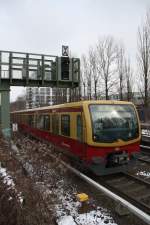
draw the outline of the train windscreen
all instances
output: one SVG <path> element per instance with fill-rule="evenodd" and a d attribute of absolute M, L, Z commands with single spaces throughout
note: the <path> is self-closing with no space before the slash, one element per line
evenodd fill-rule
<path fill-rule="evenodd" d="M 139 129 L 137 116 L 134 107 L 131 105 L 100 105 L 96 104 L 94 105 L 90 105 L 89 107 L 91 116 L 92 124 L 93 140 L 96 142 L 111 143 L 115 142 L 119 140 L 127 141 L 132 140 L 138 137 L 139 135 Z"/>

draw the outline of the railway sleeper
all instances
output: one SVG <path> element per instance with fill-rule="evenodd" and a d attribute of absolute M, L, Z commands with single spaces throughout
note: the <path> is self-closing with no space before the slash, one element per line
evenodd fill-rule
<path fill-rule="evenodd" d="M 106 182 L 110 184 L 114 184 L 115 186 L 115 182 L 117 185 L 119 181 L 120 182 L 125 181 L 126 183 L 126 178 L 124 177 L 119 177 L 121 178 L 109 179 L 111 180 L 106 180 Z"/>
<path fill-rule="evenodd" d="M 115 205 L 115 212 L 120 216 L 126 216 L 130 214 L 130 211 L 120 203 L 115 203 L 116 207 Z"/>
<path fill-rule="evenodd" d="M 120 188 L 124 187 L 128 187 L 136 183 L 133 181 L 128 181 L 124 183 L 119 183 L 113 186 L 115 186 L 115 187 L 120 189 Z"/>
<path fill-rule="evenodd" d="M 138 200 L 143 200 L 147 198 L 150 198 L 150 192 L 146 193 L 142 195 L 138 196 L 137 197 Z"/>
<path fill-rule="evenodd" d="M 137 192 L 141 191 L 146 190 L 145 185 L 140 185 L 135 187 L 133 188 L 135 189 L 131 189 L 131 187 L 128 191 L 128 193 L 132 193 L 131 194 L 134 192 L 132 191 Z"/>

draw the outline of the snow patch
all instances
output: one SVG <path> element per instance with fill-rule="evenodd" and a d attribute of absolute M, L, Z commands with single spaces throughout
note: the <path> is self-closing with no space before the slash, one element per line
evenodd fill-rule
<path fill-rule="evenodd" d="M 15 191 L 16 195 L 19 200 L 19 201 L 22 205 L 23 199 L 21 191 L 20 193 L 17 193 L 17 191 L 15 187 L 15 184 L 11 176 L 9 175 L 8 174 L 6 168 L 2 168 L 1 166 L 1 162 L 0 165 L 0 175 L 3 179 L 3 183 L 7 185 L 8 187 L 9 185 L 9 189 L 13 189 Z M 10 200 L 12 200 L 11 196 L 9 199 Z"/>
<path fill-rule="evenodd" d="M 107 225 L 105 224 L 112 225 L 118 225 L 112 221 L 114 220 L 110 217 L 111 216 L 105 215 L 101 212 L 98 210 L 96 211 L 91 211 L 90 213 L 82 214 L 78 215 L 78 217 L 74 218 L 73 217 L 69 215 L 70 216 L 63 216 L 57 221 L 58 225 L 74 225 L 78 224 L 87 225 Z"/>
<path fill-rule="evenodd" d="M 150 136 L 150 130 L 144 129 L 142 129 L 142 135 L 145 135 Z"/>
<path fill-rule="evenodd" d="M 15 185 L 12 178 L 7 174 L 6 169 L 7 168 L 4 168 L 0 167 L 0 174 L 3 178 L 3 180 L 4 184 L 5 184 L 12 187 L 13 189 Z"/>
<path fill-rule="evenodd" d="M 138 171 L 136 175 L 141 176 L 143 176 L 149 178 L 150 176 L 150 172 L 144 171 L 139 171 L 139 173 Z"/>
<path fill-rule="evenodd" d="M 58 219 L 57 220 L 58 225 L 73 225 L 77 224 L 88 225 L 106 225 L 104 224 L 112 225 L 116 225 L 118 224 L 114 223 L 113 218 L 112 218 L 107 210 L 101 207 L 96 207 L 90 211 L 80 214 L 79 211 L 80 207 L 82 207 L 82 203 L 74 199 L 75 194 L 72 194 L 72 191 L 64 193 L 63 186 L 63 180 L 60 182 L 59 180 L 59 185 L 56 186 L 60 188 L 55 189 L 55 193 L 57 193 L 57 197 L 59 198 L 59 204 L 56 205 L 56 215 Z M 90 201 L 89 204 L 90 206 Z"/>
<path fill-rule="evenodd" d="M 61 220 L 57 221 L 58 225 L 76 225 L 76 224 L 72 216 L 65 216 L 61 218 L 59 219 Z"/>

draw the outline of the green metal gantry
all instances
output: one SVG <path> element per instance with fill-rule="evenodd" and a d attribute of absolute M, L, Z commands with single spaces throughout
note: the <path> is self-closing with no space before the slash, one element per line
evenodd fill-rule
<path fill-rule="evenodd" d="M 10 86 L 46 87 L 73 88 L 79 87 L 80 77 L 80 62 L 79 58 L 69 58 L 69 68 L 68 66 L 69 72 L 68 79 L 63 79 L 62 74 L 62 58 L 65 58 L 52 55 L 37 54 L 31 53 L 18 52 L 6 51 L 0 51 L 0 124 L 3 135 L 7 138 L 11 137 L 10 120 Z"/>
<path fill-rule="evenodd" d="M 6 86 L 0 86 L 0 119 L 1 129 L 3 134 L 6 138 L 10 138 L 11 134 L 10 125 L 10 87 L 5 85 Z"/>

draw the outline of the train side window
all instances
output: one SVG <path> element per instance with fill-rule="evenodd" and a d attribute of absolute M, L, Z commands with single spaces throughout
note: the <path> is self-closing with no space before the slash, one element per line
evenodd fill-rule
<path fill-rule="evenodd" d="M 50 116 L 48 115 L 44 115 L 44 130 L 45 130 L 49 131 L 50 129 Z"/>
<path fill-rule="evenodd" d="M 61 134 L 65 136 L 70 136 L 70 115 L 62 115 L 61 118 Z"/>
<path fill-rule="evenodd" d="M 23 123 L 26 124 L 27 122 L 27 116 L 28 115 L 24 114 Z"/>
<path fill-rule="evenodd" d="M 59 116 L 54 114 L 53 116 L 52 114 L 52 133 L 57 134 L 59 134 Z"/>
<path fill-rule="evenodd" d="M 77 115 L 77 139 L 81 141 L 83 140 L 83 123 L 81 115 Z"/>
<path fill-rule="evenodd" d="M 34 125 L 34 116 L 32 115 L 28 115 L 28 122 L 29 126 L 33 127 Z M 20 116 L 20 120 L 21 122 L 21 118 Z"/>
<path fill-rule="evenodd" d="M 38 129 L 43 129 L 44 125 L 44 119 L 43 115 L 38 115 L 37 118 L 37 124 L 36 125 Z"/>

